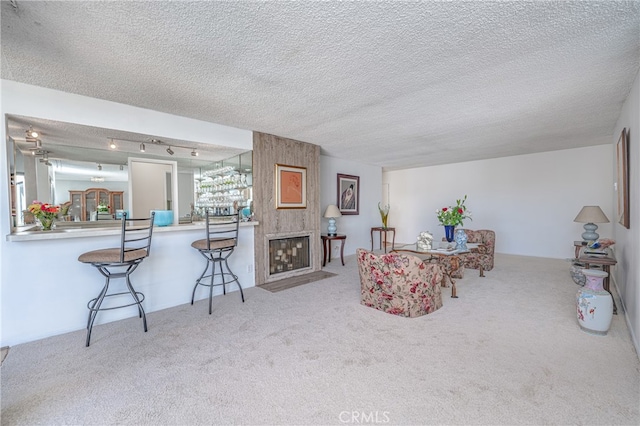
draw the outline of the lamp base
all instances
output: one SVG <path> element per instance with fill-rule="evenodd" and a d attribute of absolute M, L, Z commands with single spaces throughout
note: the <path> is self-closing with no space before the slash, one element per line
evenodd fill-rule
<path fill-rule="evenodd" d="M 594 241 L 598 240 L 599 236 L 600 235 L 595 232 L 597 230 L 598 226 L 593 223 L 588 223 L 583 226 L 585 230 L 585 232 L 581 235 L 584 241 Z"/>
<path fill-rule="evenodd" d="M 329 236 L 333 236 L 337 235 L 337 231 L 336 222 L 335 218 L 329 218 L 328 223 L 329 221 L 328 229 L 327 227 L 327 232 Z"/>

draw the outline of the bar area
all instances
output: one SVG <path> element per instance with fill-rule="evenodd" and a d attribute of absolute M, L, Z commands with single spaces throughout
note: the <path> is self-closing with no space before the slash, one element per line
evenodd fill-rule
<path fill-rule="evenodd" d="M 244 288 L 255 287 L 254 264 L 254 233 L 258 223 L 252 216 L 252 131 L 239 129 L 18 83 L 2 80 L 1 106 L 5 124 L 0 131 L 6 146 L 0 151 L 3 172 L 0 178 L 0 231 L 3 235 L 0 244 L 2 295 L 1 305 L 2 347 L 87 328 L 87 304 L 102 288 L 103 280 L 92 266 L 77 261 L 82 253 L 120 245 L 120 215 L 125 212 L 132 216 L 149 215 L 151 210 L 173 212 L 166 226 L 154 226 L 150 254 L 134 274 L 135 289 L 145 295 L 144 305 L 150 328 L 154 327 L 153 312 L 190 302 L 193 286 L 203 267 L 201 256 L 190 245 L 205 235 L 203 208 L 219 208 L 221 212 L 240 212 L 242 216 L 238 234 L 238 244 L 228 262 Z M 211 178 L 233 176 L 241 187 L 211 187 L 215 200 L 203 200 L 201 183 L 206 181 L 206 172 L 229 166 L 234 168 Z M 27 213 L 34 200 L 59 207 L 53 231 L 42 231 L 34 216 Z M 135 307 L 102 312 L 96 319 L 95 326 L 138 315 Z M 91 133 L 101 137 L 94 157 L 81 162 L 73 157 L 74 153 L 87 153 Z M 35 131 L 43 124 L 38 138 L 26 140 L 26 131 L 32 126 Z M 205 289 L 195 293 L 195 300 L 208 298 Z M 213 152 L 218 158 L 208 158 L 207 151 Z M 118 149 L 110 148 L 112 140 Z"/>

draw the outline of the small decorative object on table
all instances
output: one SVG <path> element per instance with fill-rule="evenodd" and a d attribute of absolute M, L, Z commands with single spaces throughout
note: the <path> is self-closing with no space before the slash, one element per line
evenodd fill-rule
<path fill-rule="evenodd" d="M 40 223 L 40 227 L 42 231 L 48 231 L 52 230 L 55 217 L 56 219 L 61 207 L 35 201 L 30 205 L 29 204 L 28 209 Z"/>
<path fill-rule="evenodd" d="M 383 228 L 387 228 L 388 226 L 388 216 L 390 208 L 390 206 L 389 205 L 381 206 L 379 201 L 378 205 L 379 211 L 381 216 Z"/>
<path fill-rule="evenodd" d="M 100 203 L 97 207 L 97 211 L 100 213 L 108 213 L 110 208 L 110 206 L 106 204 L 102 203 Z"/>
<path fill-rule="evenodd" d="M 426 231 L 425 232 L 421 232 L 417 238 L 417 242 L 416 244 L 417 250 L 425 251 L 426 250 L 431 250 L 432 248 L 433 235 L 430 232 Z"/>
<path fill-rule="evenodd" d="M 468 219 L 472 220 L 470 210 L 469 212 L 464 204 L 467 198 L 466 194 L 463 199 L 456 200 L 456 206 L 444 207 L 436 211 L 437 216 L 439 223 L 445 227 L 445 236 L 448 242 L 452 242 L 454 239 L 454 228 L 459 225 L 463 225 L 463 220 L 468 218 Z"/>
<path fill-rule="evenodd" d="M 171 225 L 174 221 L 173 210 L 151 210 L 150 213 L 155 213 L 154 218 L 154 226 L 162 227 Z"/>
<path fill-rule="evenodd" d="M 464 229 L 460 228 L 456 230 L 455 234 L 456 250 L 461 250 L 463 251 L 468 249 L 466 244 L 468 240 L 468 238 Z"/>
<path fill-rule="evenodd" d="M 605 249 L 615 244 L 615 241 L 613 239 L 603 238 L 604 239 L 600 239 L 595 242 L 598 246 L 599 247 L 591 247 L 590 245 L 590 248 L 596 248 Z"/>

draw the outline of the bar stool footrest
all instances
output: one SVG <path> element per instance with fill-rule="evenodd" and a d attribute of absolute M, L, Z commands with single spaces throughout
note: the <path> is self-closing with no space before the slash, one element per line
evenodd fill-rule
<path fill-rule="evenodd" d="M 206 279 L 211 279 L 211 274 L 203 276 L 197 280 L 197 284 L 208 287 L 226 285 L 234 283 L 234 282 L 239 284 L 239 279 L 237 275 L 230 273 L 226 272 L 222 274 L 218 273 L 214 274 L 214 280 L 216 276 L 217 277 L 227 276 L 232 277 L 227 281 L 216 283 L 211 284 L 210 282 L 208 283 L 200 282 Z"/>
<path fill-rule="evenodd" d="M 97 312 L 98 311 L 103 311 L 117 309 L 136 305 L 140 305 L 145 299 L 144 294 L 136 291 L 135 293 L 139 300 L 138 302 L 134 302 L 127 304 L 109 307 L 104 308 L 102 307 L 96 309 L 90 305 L 95 304 L 98 298 L 94 298 L 89 301 L 86 307 L 91 311 Z M 131 292 L 122 292 L 118 293 L 109 294 L 104 296 L 103 300 L 109 297 L 112 297 L 124 295 L 131 295 Z"/>

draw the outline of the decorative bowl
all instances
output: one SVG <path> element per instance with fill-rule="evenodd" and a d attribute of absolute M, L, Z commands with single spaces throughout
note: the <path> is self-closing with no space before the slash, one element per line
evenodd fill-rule
<path fill-rule="evenodd" d="M 158 227 L 167 226 L 173 224 L 173 210 L 151 210 L 151 212 L 155 212 L 154 222 L 154 226 L 160 226 Z"/>

